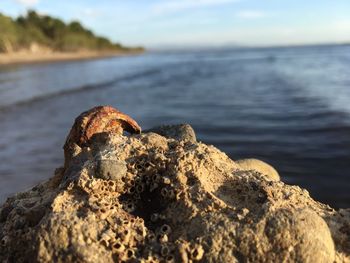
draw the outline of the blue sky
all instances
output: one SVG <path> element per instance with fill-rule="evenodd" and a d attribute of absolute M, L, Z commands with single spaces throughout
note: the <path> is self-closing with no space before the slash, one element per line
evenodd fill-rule
<path fill-rule="evenodd" d="M 27 8 L 34 8 L 41 13 L 53 15 L 61 18 L 66 21 L 78 20 L 98 34 L 106 36 L 115 41 L 130 45 L 144 45 L 148 47 L 173 46 L 195 46 L 228 45 L 233 44 L 255 46 L 322 43 L 337 42 L 350 42 L 350 0 L 136 0 L 69 0 L 1 0 L 0 12 L 13 16 L 23 14 Z"/>

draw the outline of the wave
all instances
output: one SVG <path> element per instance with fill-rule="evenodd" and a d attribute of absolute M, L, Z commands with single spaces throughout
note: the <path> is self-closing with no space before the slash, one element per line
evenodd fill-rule
<path fill-rule="evenodd" d="M 23 100 L 14 102 L 14 103 L 7 105 L 0 105 L 0 112 L 4 112 L 12 109 L 16 107 L 24 105 L 28 105 L 40 101 L 52 98 L 53 96 L 57 97 L 62 96 L 93 90 L 95 90 L 112 86 L 118 82 L 121 82 L 133 80 L 140 78 L 147 77 L 158 74 L 162 72 L 162 68 L 155 68 L 147 70 L 141 72 L 133 73 L 125 76 L 119 77 L 106 81 L 98 83 L 79 86 L 71 88 L 48 93 Z"/>

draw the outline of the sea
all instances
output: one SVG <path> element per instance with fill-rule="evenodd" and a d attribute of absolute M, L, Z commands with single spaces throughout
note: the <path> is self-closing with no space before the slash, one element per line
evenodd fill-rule
<path fill-rule="evenodd" d="M 278 47 L 270 48 L 223 48 L 151 51 L 137 55 L 78 61 L 4 66 L 0 67 L 0 202 L 19 191 L 23 191 L 52 176 L 55 169 L 63 164 L 63 144 L 76 116 L 95 105 L 111 105 L 130 115 L 145 129 L 164 124 L 189 123 L 195 130 L 199 141 L 216 146 L 234 160 L 245 158 L 258 158 L 274 166 L 285 183 L 306 188 L 313 198 L 337 208 L 350 207 L 350 45 L 324 45 L 318 46 Z"/>

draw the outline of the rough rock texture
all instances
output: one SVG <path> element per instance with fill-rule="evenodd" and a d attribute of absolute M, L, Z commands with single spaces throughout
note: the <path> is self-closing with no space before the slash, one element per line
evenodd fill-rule
<path fill-rule="evenodd" d="M 247 171 L 216 148 L 190 140 L 176 140 L 150 132 L 145 134 L 129 136 L 106 134 L 94 137 L 90 147 L 76 148 L 67 168 L 57 168 L 54 177 L 28 191 L 10 198 L 2 205 L 0 213 L 0 262 L 204 262 L 350 262 L 350 210 L 337 211 L 312 199 L 306 190 L 269 179 L 251 167 Z"/>

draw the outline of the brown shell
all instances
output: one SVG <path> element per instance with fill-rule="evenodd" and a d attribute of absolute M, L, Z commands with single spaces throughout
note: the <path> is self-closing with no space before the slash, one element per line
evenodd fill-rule
<path fill-rule="evenodd" d="M 110 106 L 97 106 L 83 113 L 76 118 L 73 126 L 66 140 L 64 147 L 65 151 L 72 147 L 76 144 L 81 147 L 88 146 L 89 141 L 94 134 L 105 132 L 111 132 L 115 133 L 122 134 L 124 130 L 130 133 L 140 133 L 141 129 L 137 122 L 127 115 L 114 108 Z"/>

